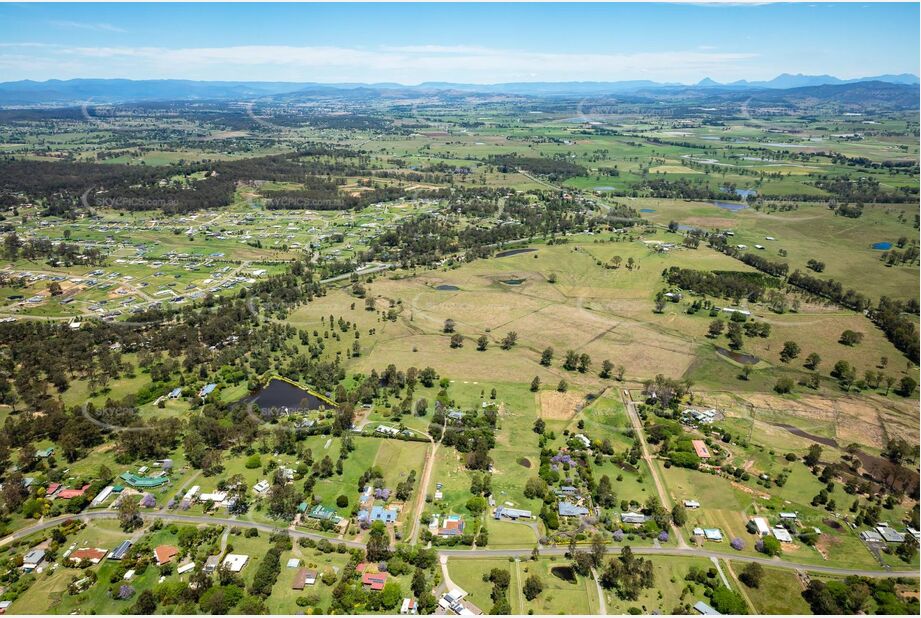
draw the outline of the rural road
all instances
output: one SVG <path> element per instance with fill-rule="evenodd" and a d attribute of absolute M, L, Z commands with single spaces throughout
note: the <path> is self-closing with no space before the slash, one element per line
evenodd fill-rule
<path fill-rule="evenodd" d="M 642 424 L 634 403 L 627 390 L 621 388 L 621 397 L 626 408 L 627 414 L 641 448 L 642 457 L 646 462 L 655 485 L 661 505 L 671 512 L 672 506 L 671 500 L 667 493 L 650 454 Z M 679 528 L 670 521 L 671 528 L 680 548 L 687 548 L 688 546 Z"/>
<path fill-rule="evenodd" d="M 656 556 L 678 556 L 753 562 L 776 568 L 842 576 L 854 575 L 878 578 L 918 577 L 918 570 L 909 571 L 858 569 L 852 569 L 799 563 L 758 556 L 749 556 L 690 547 L 631 547 L 634 554 Z M 195 524 L 235 526 L 242 528 L 253 528 L 270 533 L 286 531 L 294 538 L 306 538 L 341 543 L 348 547 L 364 549 L 364 544 L 357 541 L 337 540 L 318 534 L 287 527 L 281 527 L 268 524 L 234 519 L 160 512 L 154 511 L 141 513 L 143 519 Z M 83 521 L 102 519 L 117 519 L 118 512 L 105 510 L 51 518 L 14 532 L 0 540 L 0 547 L 40 531 L 55 527 L 67 520 L 77 519 Z M 533 548 L 505 549 L 438 550 L 439 558 L 444 566 L 450 558 L 484 559 L 493 558 L 515 558 L 530 559 Z M 564 547 L 545 547 L 540 550 L 541 556 L 564 556 L 569 550 Z M 621 547 L 608 547 L 607 554 L 620 554 Z"/>

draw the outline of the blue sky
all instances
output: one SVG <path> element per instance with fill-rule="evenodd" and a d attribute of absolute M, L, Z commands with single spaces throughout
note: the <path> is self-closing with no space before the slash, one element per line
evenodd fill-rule
<path fill-rule="evenodd" d="M 653 79 L 689 83 L 708 76 L 718 81 L 770 79 L 780 73 L 832 74 L 844 79 L 886 73 L 919 73 L 919 5 L 915 3 L 796 4 L 759 5 L 629 4 L 302 4 L 0 4 L 0 81 L 88 78 L 251 80 L 418 83 L 424 81 L 472 82 Z"/>

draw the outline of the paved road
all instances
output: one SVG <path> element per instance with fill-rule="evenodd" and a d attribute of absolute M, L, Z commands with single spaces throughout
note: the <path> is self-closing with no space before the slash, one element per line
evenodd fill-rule
<path fill-rule="evenodd" d="M 918 570 L 907 571 L 859 569 L 852 569 L 800 563 L 759 556 L 750 556 L 691 547 L 654 547 L 631 546 L 633 553 L 641 555 L 698 557 L 758 563 L 775 568 L 841 576 L 854 575 L 878 578 L 918 577 Z M 310 538 L 316 540 L 327 540 L 334 543 L 342 543 L 348 547 L 364 548 L 364 544 L 357 541 L 331 539 L 326 536 L 289 527 L 281 527 L 263 523 L 225 518 L 152 511 L 141 513 L 143 519 L 191 523 L 196 524 L 235 526 L 242 528 L 253 528 L 270 533 L 286 530 L 293 538 Z M 27 536 L 56 526 L 69 519 L 88 521 L 100 519 L 115 519 L 118 515 L 116 511 L 102 510 L 47 519 L 17 531 L 0 540 L 0 547 Z M 488 558 L 531 558 L 532 548 L 505 549 L 437 550 L 443 567 L 449 558 L 483 559 Z M 544 547 L 540 549 L 541 556 L 564 556 L 569 549 L 565 547 Z M 620 547 L 608 546 L 608 554 L 617 554 L 621 551 Z"/>

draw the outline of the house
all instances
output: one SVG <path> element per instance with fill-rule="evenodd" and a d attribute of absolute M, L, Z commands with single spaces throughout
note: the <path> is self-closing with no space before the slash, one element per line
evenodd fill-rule
<path fill-rule="evenodd" d="M 697 509 L 701 506 L 699 502 L 695 500 L 684 500 L 683 503 L 685 508 L 690 509 Z"/>
<path fill-rule="evenodd" d="M 567 501 L 561 501 L 558 505 L 558 512 L 560 516 L 569 517 L 579 517 L 588 515 L 589 511 L 587 508 L 575 505 Z"/>
<path fill-rule="evenodd" d="M 154 549 L 154 555 L 157 566 L 169 563 L 180 551 L 175 547 L 167 545 L 160 545 Z"/>
<path fill-rule="evenodd" d="M 711 454 L 706 444 L 701 440 L 692 440 L 692 445 L 698 457 L 702 459 L 707 459 L 711 457 Z"/>
<path fill-rule="evenodd" d="M 9 600 L 3 600 L 5 601 L 0 601 L 0 614 L 5 614 L 7 610 L 13 602 Z"/>
<path fill-rule="evenodd" d="M 203 571 L 209 574 L 215 572 L 218 568 L 220 561 L 220 556 L 216 555 L 212 555 L 207 558 L 203 567 Z"/>
<path fill-rule="evenodd" d="M 286 568 L 298 568 L 300 564 L 300 559 L 296 558 L 291 558 L 287 561 L 286 566 Z"/>
<path fill-rule="evenodd" d="M 341 517 L 333 510 L 318 504 L 316 505 L 307 512 L 307 517 L 320 520 L 328 520 L 335 524 L 339 523 Z"/>
<path fill-rule="evenodd" d="M 154 488 L 169 482 L 168 478 L 162 471 L 158 476 L 149 477 L 136 475 L 126 471 L 119 477 L 134 488 Z"/>
<path fill-rule="evenodd" d="M 372 507 L 370 511 L 364 509 L 358 512 L 358 521 L 368 523 L 379 521 L 386 523 L 393 523 L 397 520 L 398 512 L 396 509 L 389 509 L 378 505 Z"/>
<path fill-rule="evenodd" d="M 531 519 L 532 517 L 531 511 L 527 510 L 512 508 L 504 506 L 498 506 L 494 512 L 494 519 L 499 520 L 504 517 L 511 520 L 516 521 L 519 519 Z"/>
<path fill-rule="evenodd" d="M 215 491 L 217 492 L 204 493 L 200 494 L 198 498 L 200 502 L 212 502 L 216 504 L 224 502 L 227 498 L 227 492 L 223 491 Z"/>
<path fill-rule="evenodd" d="M 224 558 L 222 564 L 222 568 L 224 567 L 228 568 L 230 572 L 238 573 L 244 568 L 248 561 L 248 556 L 239 554 L 227 554 Z"/>
<path fill-rule="evenodd" d="M 81 548 L 73 551 L 68 555 L 68 560 L 73 563 L 79 563 L 86 560 L 93 564 L 97 564 L 105 557 L 108 552 L 104 549 L 92 548 Z"/>
<path fill-rule="evenodd" d="M 703 536 L 708 540 L 720 542 L 723 538 L 722 532 L 718 529 L 705 529 L 697 527 L 699 528 L 694 528 L 692 532 L 694 536 Z"/>
<path fill-rule="evenodd" d="M 182 392 L 181 388 L 177 387 L 172 390 L 167 396 L 170 399 L 176 399 L 180 397 Z"/>
<path fill-rule="evenodd" d="M 765 517 L 754 517 L 750 519 L 748 526 L 749 530 L 761 537 L 769 536 L 771 533 L 771 529 Z"/>
<path fill-rule="evenodd" d="M 191 503 L 195 501 L 200 491 L 200 486 L 196 485 L 189 490 L 185 494 L 182 499 L 185 502 Z"/>
<path fill-rule="evenodd" d="M 452 410 L 448 412 L 447 417 L 450 419 L 458 421 L 463 419 L 465 415 L 464 411 L 458 410 Z"/>
<path fill-rule="evenodd" d="M 384 435 L 391 436 L 395 436 L 400 434 L 399 430 L 395 428 L 383 425 L 379 425 L 375 431 Z"/>
<path fill-rule="evenodd" d="M 441 525 L 441 527 L 437 527 L 437 518 L 435 518 L 437 533 L 440 536 L 459 536 L 463 535 L 465 527 L 465 520 L 459 515 L 448 515 L 443 518 Z"/>
<path fill-rule="evenodd" d="M 881 525 L 876 528 L 876 530 L 887 543 L 903 543 L 905 540 L 905 534 L 899 532 L 887 525 Z"/>
<path fill-rule="evenodd" d="M 98 506 L 108 499 L 113 492 L 113 486 L 109 485 L 102 489 L 97 495 L 90 503 L 90 507 L 94 507 Z"/>
<path fill-rule="evenodd" d="M 917 541 L 921 541 L 921 531 L 915 529 L 909 526 L 906 530 L 908 534 L 909 534 Z"/>
<path fill-rule="evenodd" d="M 85 492 L 89 489 L 90 485 L 87 484 L 79 489 L 73 489 L 69 488 L 60 490 L 57 495 L 56 498 L 64 500 L 68 500 L 74 498 L 83 496 Z"/>
<path fill-rule="evenodd" d="M 621 519 L 624 524 L 643 524 L 648 521 L 649 517 L 641 513 L 629 512 L 623 513 L 623 511 L 620 515 Z"/>
<path fill-rule="evenodd" d="M 253 486 L 253 491 L 258 494 L 263 494 L 267 492 L 270 487 L 270 485 L 266 479 L 261 480 Z"/>
<path fill-rule="evenodd" d="M 417 610 L 416 603 L 414 599 L 410 597 L 403 599 L 400 610 L 400 615 L 413 615 L 417 614 Z"/>
<path fill-rule="evenodd" d="M 54 447 L 47 447 L 47 448 L 36 450 L 35 455 L 36 458 L 45 459 L 51 457 L 55 451 Z"/>
<path fill-rule="evenodd" d="M 785 543 L 792 543 L 793 541 L 792 536 L 788 530 L 779 524 L 770 530 L 775 538 L 779 541 Z"/>
<path fill-rule="evenodd" d="M 883 538 L 877 531 L 873 530 L 868 530 L 860 533 L 860 537 L 863 541 L 868 542 L 884 543 Z"/>
<path fill-rule="evenodd" d="M 195 562 L 187 562 L 177 568 L 176 572 L 180 575 L 189 572 L 195 568 Z"/>
<path fill-rule="evenodd" d="M 577 440 L 587 449 L 591 447 L 591 440 L 586 436 L 580 433 L 575 435 L 573 438 Z"/>
<path fill-rule="evenodd" d="M 434 500 L 442 500 L 443 498 L 443 492 L 439 489 L 435 491 L 434 496 Z"/>
<path fill-rule="evenodd" d="M 57 492 L 61 490 L 62 486 L 60 483 L 52 482 L 47 486 L 45 494 L 46 498 L 54 497 L 57 493 Z"/>
<path fill-rule="evenodd" d="M 203 399 L 212 393 L 216 388 L 217 384 L 212 383 L 206 385 L 199 391 L 198 396 Z"/>
<path fill-rule="evenodd" d="M 721 615 L 719 612 L 703 601 L 699 601 L 694 604 L 693 609 L 699 613 L 703 615 Z"/>
<path fill-rule="evenodd" d="M 379 591 L 383 589 L 387 582 L 388 574 L 386 573 L 373 573 L 367 572 L 362 575 L 362 585 L 367 589 L 374 591 Z"/>
<path fill-rule="evenodd" d="M 793 512 L 780 512 L 779 517 L 783 520 L 789 520 L 794 521 L 798 518 L 797 513 Z"/>
<path fill-rule="evenodd" d="M 127 554 L 133 545 L 133 542 L 130 540 L 124 540 L 113 550 L 108 554 L 108 559 L 118 561 L 123 559 Z"/>
<path fill-rule="evenodd" d="M 303 590 L 307 585 L 312 586 L 316 584 L 317 576 L 317 571 L 315 570 L 304 568 L 300 568 L 297 572 L 292 583 L 292 590 Z"/>
<path fill-rule="evenodd" d="M 28 573 L 37 569 L 43 563 L 46 553 L 44 549 L 33 549 L 26 554 L 23 558 L 22 570 Z"/>

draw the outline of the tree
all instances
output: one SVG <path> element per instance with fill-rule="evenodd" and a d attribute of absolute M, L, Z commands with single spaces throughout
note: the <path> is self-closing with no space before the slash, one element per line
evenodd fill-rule
<path fill-rule="evenodd" d="M 579 360 L 579 356 L 577 352 L 573 350 L 568 350 L 564 359 L 563 368 L 570 371 L 576 370 L 578 366 Z"/>
<path fill-rule="evenodd" d="M 673 522 L 676 526 L 681 527 L 685 525 L 687 521 L 687 512 L 685 507 L 681 504 L 676 504 L 672 510 L 671 516 Z"/>
<path fill-rule="evenodd" d="M 501 343 L 502 350 L 510 350 L 516 344 L 518 335 L 516 331 L 511 331 L 506 334 Z"/>
<path fill-rule="evenodd" d="M 862 340 L 864 335 L 860 332 L 853 331 L 848 329 L 848 330 L 843 331 L 839 339 L 839 343 L 848 346 L 853 346 L 859 344 Z"/>
<path fill-rule="evenodd" d="M 541 359 L 540 364 L 544 366 L 550 366 L 553 358 L 554 352 L 553 347 L 548 347 L 542 351 Z"/>
<path fill-rule="evenodd" d="M 751 588 L 758 588 L 764 576 L 764 570 L 760 563 L 750 562 L 744 568 L 741 572 L 739 579 L 746 585 Z"/>
<path fill-rule="evenodd" d="M 586 353 L 582 353 L 579 358 L 578 370 L 581 374 L 587 372 L 591 365 L 591 360 L 590 356 Z"/>
<path fill-rule="evenodd" d="M 812 351 L 807 357 L 804 363 L 805 367 L 811 370 L 816 370 L 820 363 L 821 359 L 820 355 Z"/>
<path fill-rule="evenodd" d="M 904 397 L 909 397 L 914 391 L 917 387 L 917 382 L 912 377 L 908 376 L 904 376 L 901 380 L 898 387 L 897 392 L 900 395 Z"/>
<path fill-rule="evenodd" d="M 387 534 L 386 528 L 383 522 L 377 521 L 372 524 L 368 536 L 368 540 L 366 546 L 367 559 L 372 562 L 376 562 L 385 560 L 390 556 L 389 545 L 389 538 Z"/>
<path fill-rule="evenodd" d="M 722 334 L 724 327 L 724 322 L 719 319 L 714 319 L 710 324 L 708 328 L 708 332 L 707 336 L 710 338 L 715 338 Z"/>
<path fill-rule="evenodd" d="M 568 389 L 568 383 L 564 380 L 561 379 L 559 383 L 558 382 L 557 390 L 560 392 L 566 392 Z"/>
<path fill-rule="evenodd" d="M 794 385 L 794 381 L 789 377 L 782 377 L 777 380 L 775 384 L 774 389 L 777 393 L 782 394 L 790 393 L 793 389 Z"/>
<path fill-rule="evenodd" d="M 742 597 L 737 593 L 722 585 L 714 590 L 711 596 L 711 602 L 716 610 L 722 614 L 731 615 L 744 615 L 748 613 L 748 606 Z"/>
<path fill-rule="evenodd" d="M 816 466 L 819 462 L 821 458 L 823 450 L 821 446 L 817 444 L 812 444 L 809 448 L 807 454 L 804 458 L 804 462 L 808 467 L 812 467 Z"/>
<path fill-rule="evenodd" d="M 530 391 L 535 392 L 539 391 L 541 382 L 539 377 L 535 376 L 530 385 Z"/>
<path fill-rule="evenodd" d="M 455 327 L 456 325 L 454 320 L 449 318 L 445 320 L 443 328 L 443 333 L 450 334 L 455 332 Z"/>
<path fill-rule="evenodd" d="M 484 351 L 488 348 L 489 341 L 488 337 L 485 335 L 481 335 L 477 340 L 477 351 Z"/>
<path fill-rule="evenodd" d="M 120 525 L 123 531 L 129 532 L 139 528 L 142 522 L 139 509 L 140 497 L 139 495 L 124 496 L 119 503 L 118 509 L 118 514 Z"/>
<path fill-rule="evenodd" d="M 780 354 L 780 358 L 782 362 L 786 363 L 795 358 L 800 354 L 800 347 L 795 341 L 786 341 Z"/>
<path fill-rule="evenodd" d="M 137 615 L 152 615 L 156 612 L 157 606 L 156 597 L 150 589 L 146 589 L 141 592 L 132 608 L 131 613 Z"/>
<path fill-rule="evenodd" d="M 906 534 L 904 542 L 898 545 L 896 549 L 896 553 L 904 562 L 909 563 L 913 560 L 918 551 L 918 541 L 910 534 Z"/>
<path fill-rule="evenodd" d="M 610 378 L 614 369 L 614 364 L 610 360 L 606 359 L 602 362 L 602 367 L 599 376 L 604 379 Z"/>
<path fill-rule="evenodd" d="M 756 543 L 756 548 L 761 552 L 769 556 L 778 556 L 783 552 L 779 540 L 772 536 L 767 536 L 760 539 L 759 543 Z"/>
<path fill-rule="evenodd" d="M 455 349 L 463 346 L 463 336 L 458 333 L 456 333 L 451 336 L 450 341 L 450 346 Z"/>
<path fill-rule="evenodd" d="M 602 565 L 607 546 L 604 536 L 600 533 L 595 533 L 592 538 L 591 553 L 593 563 L 595 567 L 600 568 Z"/>
<path fill-rule="evenodd" d="M 417 598 L 421 596 L 424 592 L 428 590 L 428 585 L 424 570 L 417 567 L 412 578 L 411 589 Z"/>
<path fill-rule="evenodd" d="M 392 579 L 385 584 L 385 585 L 379 596 L 380 606 L 385 609 L 395 609 L 403 597 L 403 592 L 398 582 Z"/>
<path fill-rule="evenodd" d="M 543 581 L 536 575 L 531 573 L 525 581 L 523 592 L 526 599 L 530 601 L 536 598 L 543 590 Z"/>

